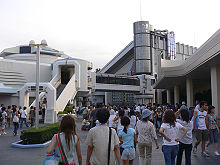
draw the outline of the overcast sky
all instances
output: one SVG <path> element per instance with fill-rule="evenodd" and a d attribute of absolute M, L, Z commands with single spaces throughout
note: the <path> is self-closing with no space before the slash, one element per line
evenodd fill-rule
<path fill-rule="evenodd" d="M 199 47 L 214 33 L 220 28 L 220 15 L 219 10 L 220 4 L 220 0 L 131 0 L 0 0 L 0 51 L 6 48 L 28 43 L 32 39 L 39 43 L 42 39 L 46 39 L 50 47 L 60 50 L 73 57 L 80 58 L 93 62 L 94 68 L 101 68 L 129 43 L 133 38 L 133 22 L 141 20 L 149 21 L 156 29 L 174 31 L 176 35 L 176 42 L 182 43 Z"/>

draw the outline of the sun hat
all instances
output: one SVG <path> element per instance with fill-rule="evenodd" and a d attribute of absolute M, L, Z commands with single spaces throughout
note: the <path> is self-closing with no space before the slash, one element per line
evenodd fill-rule
<path fill-rule="evenodd" d="M 152 114 L 152 111 L 148 110 L 149 109 L 144 109 L 142 112 L 142 118 L 146 118 Z"/>

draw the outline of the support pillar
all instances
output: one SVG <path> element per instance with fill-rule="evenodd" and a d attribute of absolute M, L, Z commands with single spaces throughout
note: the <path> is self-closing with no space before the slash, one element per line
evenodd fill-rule
<path fill-rule="evenodd" d="M 192 79 L 188 78 L 186 80 L 186 88 L 187 102 L 187 107 L 189 107 L 193 106 L 193 83 Z"/>
<path fill-rule="evenodd" d="M 162 93 L 161 89 L 157 89 L 157 102 L 158 104 L 162 104 Z"/>
<path fill-rule="evenodd" d="M 174 104 L 179 103 L 180 102 L 179 95 L 179 86 L 175 85 L 174 88 Z"/>
<path fill-rule="evenodd" d="M 105 105 L 108 105 L 108 92 L 105 92 Z"/>
<path fill-rule="evenodd" d="M 220 102 L 220 67 L 216 67 L 215 66 L 211 67 L 211 86 L 212 100 L 212 104 L 215 108 L 215 112 L 218 118 L 220 118 L 220 108 L 219 110 L 220 106 L 219 104 Z"/>
<path fill-rule="evenodd" d="M 171 94 L 170 89 L 167 89 L 167 103 L 170 104 L 171 104 Z"/>

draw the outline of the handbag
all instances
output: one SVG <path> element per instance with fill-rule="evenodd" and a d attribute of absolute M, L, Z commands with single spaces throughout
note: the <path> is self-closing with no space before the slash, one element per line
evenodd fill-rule
<path fill-rule="evenodd" d="M 110 164 L 110 156 L 111 142 L 111 138 L 112 130 L 113 129 L 109 128 L 109 139 L 108 152 L 108 165 Z"/>
<path fill-rule="evenodd" d="M 52 155 L 47 155 L 45 160 L 43 164 L 44 165 L 58 165 L 59 163 L 59 156 L 58 156 L 54 154 Z"/>
<path fill-rule="evenodd" d="M 57 136 L 56 134 L 56 139 L 60 153 L 62 160 L 63 163 L 59 163 L 59 165 L 77 165 L 75 163 L 73 164 L 69 164 L 67 158 L 63 149 L 63 148 L 60 138 L 60 134 L 58 134 Z"/>
<path fill-rule="evenodd" d="M 19 118 L 15 115 L 13 118 L 13 122 L 16 123 L 20 122 L 19 121 Z"/>

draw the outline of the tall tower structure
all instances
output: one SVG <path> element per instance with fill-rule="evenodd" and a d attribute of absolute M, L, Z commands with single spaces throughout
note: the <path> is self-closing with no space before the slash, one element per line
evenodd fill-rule
<path fill-rule="evenodd" d="M 133 24 L 134 34 L 134 56 L 135 70 L 135 74 L 146 74 L 151 75 L 152 69 L 152 64 L 151 49 L 150 30 L 150 26 L 148 21 L 138 21 Z"/>

